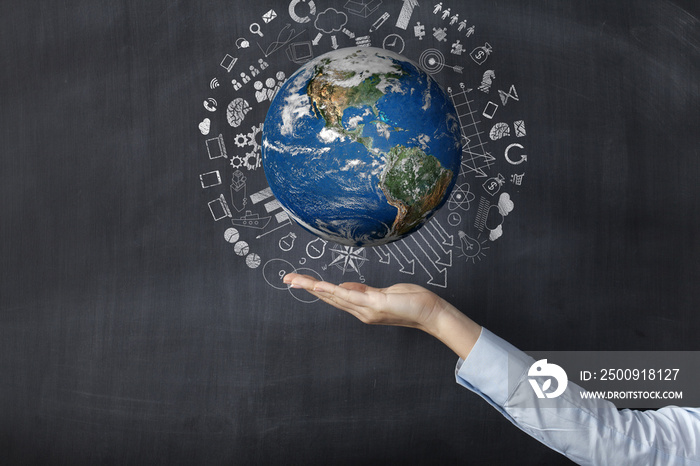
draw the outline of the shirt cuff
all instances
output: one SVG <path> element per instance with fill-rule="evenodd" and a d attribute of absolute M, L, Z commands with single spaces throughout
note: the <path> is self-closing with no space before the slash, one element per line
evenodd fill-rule
<path fill-rule="evenodd" d="M 471 351 L 465 360 L 459 359 L 455 371 L 457 383 L 478 394 L 503 413 L 503 407 L 514 387 L 508 387 L 515 384 L 534 362 L 534 359 L 483 327 L 480 335 Z M 514 383 L 509 384 L 509 372 L 511 376 L 510 380 Z"/>

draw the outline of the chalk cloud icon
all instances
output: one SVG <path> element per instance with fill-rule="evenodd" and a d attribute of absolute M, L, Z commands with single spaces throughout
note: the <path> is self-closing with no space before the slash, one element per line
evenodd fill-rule
<path fill-rule="evenodd" d="M 498 207 L 499 213 L 505 217 L 514 210 L 514 203 L 511 199 L 508 193 L 505 192 L 500 195 L 498 203 Z"/>
<path fill-rule="evenodd" d="M 211 124 L 211 120 L 209 118 L 205 118 L 199 123 L 198 128 L 202 135 L 208 135 L 210 131 Z"/>
<path fill-rule="evenodd" d="M 502 225 L 505 218 L 510 212 L 514 210 L 514 204 L 508 193 L 504 192 L 499 197 L 497 205 L 491 205 L 486 212 L 484 225 L 489 231 L 489 238 L 491 241 L 495 241 L 503 235 L 503 229 Z"/>
<path fill-rule="evenodd" d="M 340 31 L 347 22 L 348 18 L 346 14 L 338 11 L 333 8 L 328 8 L 317 15 L 313 25 L 320 31 L 329 34 L 333 32 Z"/>

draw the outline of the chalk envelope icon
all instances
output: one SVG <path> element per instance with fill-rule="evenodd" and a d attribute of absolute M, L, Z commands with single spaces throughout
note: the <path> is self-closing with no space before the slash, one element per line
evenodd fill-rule
<path fill-rule="evenodd" d="M 262 139 L 262 164 L 272 192 L 293 219 L 310 232 L 326 240 L 350 246 L 375 246 L 399 240 L 419 228 L 446 202 L 459 173 L 462 152 L 460 123 L 450 96 L 418 65 L 407 58 L 387 50 L 368 47 L 354 47 L 332 51 L 306 62 L 282 85 L 272 101 L 265 120 Z"/>

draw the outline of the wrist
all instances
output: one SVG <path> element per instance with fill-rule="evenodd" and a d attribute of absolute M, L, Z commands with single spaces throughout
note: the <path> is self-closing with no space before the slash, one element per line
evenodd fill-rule
<path fill-rule="evenodd" d="M 423 330 L 440 340 L 456 353 L 460 358 L 465 359 L 468 355 L 481 334 L 481 326 L 462 313 L 455 307 L 441 299 L 441 305 L 430 321 L 424 326 Z"/>

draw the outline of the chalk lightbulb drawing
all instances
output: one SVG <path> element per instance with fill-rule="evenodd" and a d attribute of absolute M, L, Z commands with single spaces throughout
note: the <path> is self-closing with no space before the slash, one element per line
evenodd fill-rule
<path fill-rule="evenodd" d="M 467 260 L 471 259 L 472 263 L 475 263 L 477 259 L 480 260 L 485 256 L 484 250 L 489 249 L 485 244 L 486 240 L 480 242 L 477 236 L 477 239 L 471 237 L 464 232 L 460 230 L 458 234 L 460 245 L 463 255 L 467 257 Z"/>

